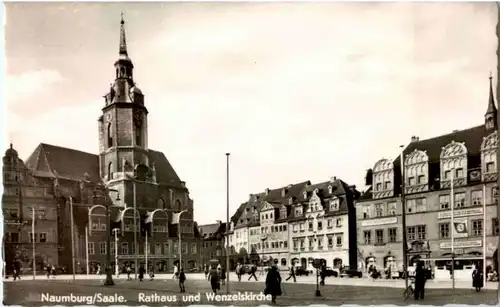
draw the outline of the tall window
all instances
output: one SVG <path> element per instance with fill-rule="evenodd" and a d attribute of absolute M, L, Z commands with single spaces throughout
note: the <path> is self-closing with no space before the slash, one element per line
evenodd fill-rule
<path fill-rule="evenodd" d="M 466 207 L 466 202 L 465 193 L 463 192 L 459 193 L 455 193 L 454 200 L 455 204 L 455 208 L 461 208 Z"/>
<path fill-rule="evenodd" d="M 197 253 L 197 247 L 196 243 L 192 243 L 191 246 L 191 254 L 193 254 L 193 255 Z"/>
<path fill-rule="evenodd" d="M 416 238 L 416 227 L 414 226 L 410 226 L 412 227 L 407 227 L 407 240 L 410 241 L 414 241 Z"/>
<path fill-rule="evenodd" d="M 426 225 L 421 225 L 417 226 L 417 239 L 420 240 L 425 240 L 427 238 L 426 233 Z"/>
<path fill-rule="evenodd" d="M 493 187 L 492 190 L 492 200 L 494 204 L 497 204 L 498 202 L 498 187 Z"/>
<path fill-rule="evenodd" d="M 482 193 L 483 194 L 481 190 L 471 191 L 471 204 L 474 206 L 478 206 L 482 205 L 482 199 L 483 197 Z"/>
<path fill-rule="evenodd" d="M 108 177 L 108 179 L 112 179 L 112 162 L 109 162 L 108 165 L 107 173 Z"/>
<path fill-rule="evenodd" d="M 439 238 L 442 239 L 446 239 L 450 237 L 450 223 L 442 223 L 440 224 L 439 225 Z"/>
<path fill-rule="evenodd" d="M 343 235 L 341 234 L 340 234 L 336 236 L 336 246 L 338 247 L 342 246 L 342 239 Z"/>
<path fill-rule="evenodd" d="M 140 128 L 136 128 L 136 144 L 137 146 L 141 146 L 142 140 L 142 132 Z"/>
<path fill-rule="evenodd" d="M 121 252 L 123 255 L 127 255 L 129 253 L 128 242 L 122 242 L 121 245 Z"/>
<path fill-rule="evenodd" d="M 382 204 L 377 204 L 375 205 L 376 217 L 382 217 L 384 214 Z"/>
<path fill-rule="evenodd" d="M 94 242 L 88 242 L 88 252 L 91 256 L 92 255 L 95 253 L 94 248 Z"/>
<path fill-rule="evenodd" d="M 379 229 L 375 230 L 376 238 L 376 242 L 374 243 L 379 244 L 383 244 L 384 242 L 384 230 L 382 229 Z"/>
<path fill-rule="evenodd" d="M 39 233 L 39 241 L 40 243 L 44 243 L 47 242 L 47 233 Z"/>
<path fill-rule="evenodd" d="M 369 230 L 365 231 L 364 232 L 364 243 L 367 244 L 371 244 L 371 231 Z"/>
<path fill-rule="evenodd" d="M 162 254 L 161 245 L 160 243 L 155 243 L 155 254 Z"/>
<path fill-rule="evenodd" d="M 497 236 L 498 236 L 500 232 L 499 231 L 499 222 L 498 218 L 492 218 L 492 235 Z"/>
<path fill-rule="evenodd" d="M 392 243 L 395 242 L 396 242 L 397 238 L 397 228 L 389 228 L 388 231 L 388 241 Z"/>
<path fill-rule="evenodd" d="M 483 232 L 483 220 L 479 219 L 477 220 L 473 220 L 472 223 L 472 235 L 475 236 L 481 236 Z"/>
<path fill-rule="evenodd" d="M 164 243 L 164 254 L 169 255 L 170 255 L 170 248 L 169 243 Z"/>
<path fill-rule="evenodd" d="M 368 206 L 364 206 L 363 209 L 363 218 L 366 219 L 370 218 L 370 207 Z"/>
<path fill-rule="evenodd" d="M 449 209 L 450 207 L 450 195 L 448 194 L 444 195 L 440 195 L 439 197 L 440 207 L 442 209 Z"/>
<path fill-rule="evenodd" d="M 106 242 L 100 242 L 100 253 L 101 255 L 105 255 L 106 253 Z"/>
<path fill-rule="evenodd" d="M 183 243 L 182 246 L 182 252 L 183 254 L 187 254 L 188 252 L 188 245 L 187 243 Z"/>
<path fill-rule="evenodd" d="M 110 123 L 108 123 L 107 130 L 107 145 L 108 147 L 112 147 L 113 145 L 112 127 L 112 124 Z"/>
<path fill-rule="evenodd" d="M 396 214 L 396 203 L 394 202 L 390 203 L 388 203 L 387 207 L 388 205 L 387 211 L 389 216 L 395 216 Z"/>

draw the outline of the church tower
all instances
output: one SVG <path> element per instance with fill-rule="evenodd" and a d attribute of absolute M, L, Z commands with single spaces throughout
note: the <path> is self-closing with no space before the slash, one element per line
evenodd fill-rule
<path fill-rule="evenodd" d="M 492 78 L 490 75 L 489 82 L 489 97 L 488 106 L 487 110 L 485 114 L 485 126 L 487 131 L 491 131 L 492 132 L 497 129 L 497 109 L 495 105 L 495 102 L 493 92 L 492 82 Z"/>
<path fill-rule="evenodd" d="M 118 59 L 114 62 L 115 74 L 115 80 L 110 86 L 109 92 L 104 96 L 105 104 L 98 122 L 99 128 L 99 142 L 100 174 L 105 183 L 117 179 L 121 179 L 128 175 L 136 177 L 139 168 L 145 180 L 151 177 L 148 156 L 148 142 L 147 119 L 148 111 L 144 104 L 144 96 L 139 88 L 135 84 L 133 76 L 134 65 L 128 55 L 125 31 L 125 23 L 122 15 L 120 26 L 119 48 Z"/>

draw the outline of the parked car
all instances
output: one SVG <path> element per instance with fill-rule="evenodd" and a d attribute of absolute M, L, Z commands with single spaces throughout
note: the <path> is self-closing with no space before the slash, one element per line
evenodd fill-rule
<path fill-rule="evenodd" d="M 335 270 L 330 267 L 326 267 L 325 270 L 325 276 L 328 277 L 332 277 L 330 276 L 337 277 L 339 276 L 339 273 Z"/>
<path fill-rule="evenodd" d="M 309 272 L 304 268 L 299 266 L 297 267 L 295 267 L 295 275 L 297 276 L 301 276 L 303 275 L 308 276 Z"/>
<path fill-rule="evenodd" d="M 341 278 L 346 277 L 355 277 L 362 278 L 362 272 L 356 269 L 346 268 L 345 268 L 340 272 L 340 276 Z"/>

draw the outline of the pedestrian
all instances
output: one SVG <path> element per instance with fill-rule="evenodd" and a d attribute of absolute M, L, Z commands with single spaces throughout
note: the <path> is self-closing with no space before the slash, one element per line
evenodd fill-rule
<path fill-rule="evenodd" d="M 127 265 L 126 270 L 127 276 L 127 280 L 130 281 L 131 279 L 131 277 L 130 276 L 132 271 L 130 265 Z"/>
<path fill-rule="evenodd" d="M 473 271 L 472 274 L 473 288 L 475 288 L 476 292 L 480 292 L 482 287 L 484 286 L 483 274 L 482 269 L 478 264 Z"/>
<path fill-rule="evenodd" d="M 326 266 L 324 265 L 322 265 L 320 269 L 320 272 L 319 272 L 321 280 L 320 283 L 320 285 L 324 286 L 325 285 L 326 271 Z"/>
<path fill-rule="evenodd" d="M 224 285 L 225 285 L 226 277 L 226 272 L 224 267 L 221 267 L 220 272 L 221 284 Z"/>
<path fill-rule="evenodd" d="M 101 268 L 99 264 L 97 264 L 96 275 L 100 275 L 101 271 Z"/>
<path fill-rule="evenodd" d="M 242 271 L 242 265 L 239 263 L 237 263 L 236 269 L 235 269 L 237 277 L 239 282 L 241 281 Z"/>
<path fill-rule="evenodd" d="M 53 278 L 56 278 L 56 268 L 53 264 L 51 267 L 51 274 Z"/>
<path fill-rule="evenodd" d="M 50 278 L 51 272 L 51 268 L 50 264 L 47 264 L 46 268 L 47 278 Z"/>
<path fill-rule="evenodd" d="M 281 277 L 278 270 L 276 265 L 274 263 L 271 268 L 268 272 L 266 278 L 265 284 L 266 284 L 264 292 L 265 295 L 271 295 L 273 304 L 276 304 L 276 297 L 281 295 L 282 294 L 281 287 Z"/>
<path fill-rule="evenodd" d="M 139 279 L 142 283 L 144 276 L 145 270 L 143 265 L 141 265 L 139 269 Z"/>
<path fill-rule="evenodd" d="M 293 266 L 294 265 L 290 266 L 289 275 L 286 279 L 287 282 L 290 278 L 293 278 L 293 281 L 296 282 L 296 279 L 295 270 Z"/>
<path fill-rule="evenodd" d="M 250 271 L 250 277 L 248 279 L 249 282 L 251 278 L 254 277 L 255 281 L 258 281 L 257 276 L 255 275 L 257 267 L 255 266 L 257 265 L 252 265 Z"/>
<path fill-rule="evenodd" d="M 208 279 L 209 267 L 206 263 L 204 267 L 205 278 Z"/>
<path fill-rule="evenodd" d="M 212 289 L 215 294 L 217 293 L 217 290 L 220 290 L 220 277 L 215 266 L 213 266 L 209 273 L 209 277 L 211 286 Z"/>
<path fill-rule="evenodd" d="M 423 266 L 423 262 L 419 261 L 415 270 L 415 283 L 414 296 L 415 300 L 423 300 L 425 295 L 425 294 L 426 272 Z"/>
<path fill-rule="evenodd" d="M 185 288 L 184 284 L 186 280 L 186 277 L 183 268 L 181 268 L 179 275 L 179 282 L 180 292 L 183 293 L 185 292 Z"/>
<path fill-rule="evenodd" d="M 177 279 L 179 274 L 178 267 L 178 265 L 174 265 L 174 270 L 173 274 L 172 279 Z"/>
<path fill-rule="evenodd" d="M 14 261 L 13 268 L 13 279 L 15 282 L 16 278 L 20 280 L 21 279 L 19 275 L 19 266 L 16 261 L 15 263 Z"/>
<path fill-rule="evenodd" d="M 149 273 L 150 281 L 153 281 L 155 276 L 153 267 L 151 266 L 149 270 Z"/>

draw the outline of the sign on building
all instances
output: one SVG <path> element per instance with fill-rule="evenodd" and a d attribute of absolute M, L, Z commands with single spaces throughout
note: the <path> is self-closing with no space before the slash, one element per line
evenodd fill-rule
<path fill-rule="evenodd" d="M 473 208 L 457 210 L 454 210 L 454 218 L 461 217 L 473 216 L 477 215 L 481 215 L 483 214 L 483 210 L 482 206 L 477 208 Z M 451 211 L 445 211 L 443 212 L 439 212 L 438 215 L 438 219 L 444 219 L 451 218 Z"/>
<path fill-rule="evenodd" d="M 453 224 L 454 238 L 461 238 L 468 237 L 468 218 L 454 218 L 453 220 Z"/>
<path fill-rule="evenodd" d="M 454 243 L 454 248 L 457 249 L 467 248 L 482 247 L 482 240 L 480 239 L 476 240 L 458 241 L 456 241 Z M 444 242 L 440 243 L 440 248 L 443 249 L 451 249 L 451 242 Z"/>

